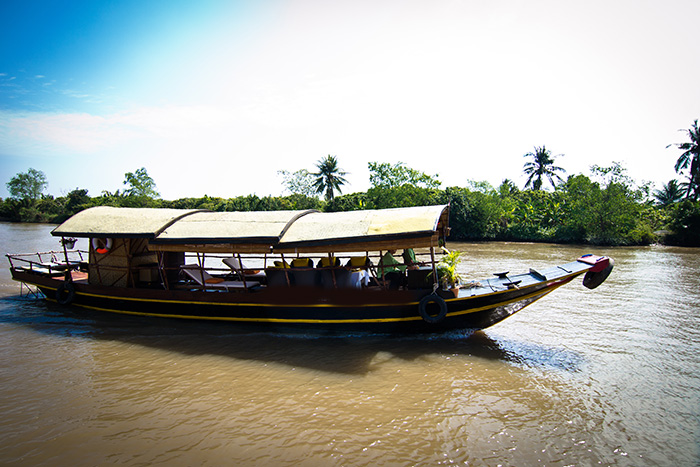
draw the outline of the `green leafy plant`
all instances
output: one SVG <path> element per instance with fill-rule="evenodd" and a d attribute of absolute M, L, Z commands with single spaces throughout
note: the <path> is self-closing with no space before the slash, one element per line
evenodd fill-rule
<path fill-rule="evenodd" d="M 461 279 L 460 275 L 457 271 L 457 267 L 459 263 L 462 252 L 458 250 L 449 251 L 447 248 L 442 247 L 442 249 L 445 254 L 441 259 L 437 266 L 438 278 L 444 289 L 453 288 L 458 286 Z"/>

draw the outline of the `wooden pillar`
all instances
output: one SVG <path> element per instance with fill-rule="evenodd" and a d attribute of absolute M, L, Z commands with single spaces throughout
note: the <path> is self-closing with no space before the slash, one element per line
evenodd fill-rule
<path fill-rule="evenodd" d="M 72 282 L 72 274 L 71 270 L 68 256 L 67 252 L 67 248 L 65 242 L 65 237 L 61 237 L 61 242 L 63 249 L 64 255 L 64 259 L 66 266 L 64 277 L 64 280 L 68 282 Z"/>
<path fill-rule="evenodd" d="M 334 258 L 331 252 L 328 253 L 330 267 L 333 286 L 335 288 L 337 288 L 337 284 L 335 270 Z"/>
<path fill-rule="evenodd" d="M 244 290 L 248 291 L 247 290 L 247 288 L 244 269 L 242 262 L 242 258 L 239 252 L 237 255 L 239 265 L 239 269 L 238 274 L 240 278 L 243 283 Z"/>
<path fill-rule="evenodd" d="M 435 286 L 439 286 L 439 280 L 436 267 L 435 257 L 434 246 L 431 246 L 430 249 L 431 263 L 434 287 L 434 291 L 437 290 Z"/>
<path fill-rule="evenodd" d="M 283 252 L 282 254 L 281 252 L 280 255 L 282 261 L 283 269 L 284 271 L 287 284 L 288 287 L 291 286 L 290 282 L 289 271 L 286 264 L 286 263 Z"/>

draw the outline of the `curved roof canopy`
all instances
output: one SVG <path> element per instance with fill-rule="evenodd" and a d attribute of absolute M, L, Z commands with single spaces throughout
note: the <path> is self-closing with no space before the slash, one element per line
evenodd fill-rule
<path fill-rule="evenodd" d="M 124 208 L 105 206 L 100 206 L 87 209 L 80 212 L 68 219 L 52 231 L 52 235 L 66 237 L 85 237 L 146 238 L 154 238 L 172 223 L 200 210 L 165 209 L 149 208 Z"/>
<path fill-rule="evenodd" d="M 164 229 L 152 243 L 157 244 L 240 244 L 251 243 L 273 245 L 277 243 L 288 227 L 294 223 L 298 218 L 315 211 L 270 211 L 248 212 L 198 212 L 183 218 Z"/>
<path fill-rule="evenodd" d="M 353 251 L 429 246 L 437 244 L 438 237 L 447 235 L 448 205 L 328 213 L 312 211 L 213 212 L 198 210 L 97 207 L 80 212 L 56 228 L 51 234 L 58 236 L 132 238 L 137 237 L 148 238 L 151 250 L 174 251 L 220 251 L 235 252 L 304 251 L 308 252 Z"/>
<path fill-rule="evenodd" d="M 447 226 L 447 205 L 428 206 L 373 210 L 326 213 L 311 213 L 296 220 L 283 235 L 275 250 L 332 251 L 346 250 L 353 245 L 361 249 L 375 249 L 392 247 L 386 243 L 398 240 L 412 240 L 413 246 L 429 246 L 438 230 L 438 226 L 443 215 L 445 216 L 443 225 Z"/>

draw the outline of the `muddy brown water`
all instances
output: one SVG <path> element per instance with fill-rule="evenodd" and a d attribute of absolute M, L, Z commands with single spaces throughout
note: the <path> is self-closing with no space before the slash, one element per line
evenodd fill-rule
<path fill-rule="evenodd" d="M 448 246 L 466 252 L 460 269 L 467 279 L 479 279 L 504 270 L 516 272 L 570 261 L 588 251 L 613 256 L 617 266 L 608 280 L 593 292 L 575 281 L 488 330 L 469 336 L 458 333 L 436 336 L 317 336 L 248 332 L 233 325 L 125 317 L 91 312 L 20 297 L 20 285 L 10 280 L 6 261 L 0 272 L 0 465 L 299 465 L 304 466 L 433 465 L 698 465 L 700 456 L 700 250 L 662 247 L 602 248 L 543 244 L 453 243 Z M 58 248 L 57 240 L 48 235 L 53 226 L 0 223 L 0 248 L 5 254 Z"/>

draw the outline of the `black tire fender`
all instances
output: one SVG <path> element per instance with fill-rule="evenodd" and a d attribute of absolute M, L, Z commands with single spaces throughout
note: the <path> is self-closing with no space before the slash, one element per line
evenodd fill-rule
<path fill-rule="evenodd" d="M 435 324 L 439 323 L 444 320 L 447 314 L 447 305 L 444 299 L 434 293 L 432 293 L 422 298 L 419 304 L 419 312 L 422 319 L 428 323 Z M 438 305 L 440 311 L 436 314 L 430 314 L 427 310 L 429 303 L 434 303 Z"/>
<path fill-rule="evenodd" d="M 607 267 L 601 271 L 597 272 L 593 272 L 589 271 L 585 274 L 583 281 L 584 286 L 590 289 L 595 289 L 605 281 L 612 271 L 614 266 L 614 260 L 611 258 L 609 258 L 609 263 Z"/>
<path fill-rule="evenodd" d="M 75 290 L 73 284 L 70 282 L 63 282 L 56 290 L 56 300 L 59 304 L 64 305 L 70 304 L 73 300 L 75 295 Z"/>

